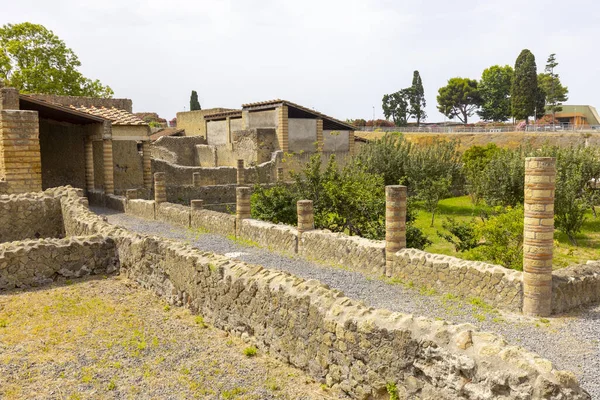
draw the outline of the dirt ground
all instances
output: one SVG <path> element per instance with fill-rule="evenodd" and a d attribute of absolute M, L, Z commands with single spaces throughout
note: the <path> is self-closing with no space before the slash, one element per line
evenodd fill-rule
<path fill-rule="evenodd" d="M 188 310 L 169 306 L 151 293 L 125 278 L 113 277 L 91 278 L 39 288 L 0 293 L 0 398 L 5 399 L 319 399 L 345 398 L 343 394 L 323 387 L 302 372 L 281 363 L 260 352 L 252 357 L 250 347 L 238 338 L 205 324 L 202 317 L 191 314 Z"/>

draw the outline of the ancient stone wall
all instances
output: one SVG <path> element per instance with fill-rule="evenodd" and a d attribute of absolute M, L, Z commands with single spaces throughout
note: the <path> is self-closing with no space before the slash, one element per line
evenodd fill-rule
<path fill-rule="evenodd" d="M 232 184 L 229 185 L 224 185 L 202 186 L 198 187 L 190 186 L 167 186 L 167 201 L 174 203 L 186 205 L 190 204 L 190 201 L 196 199 L 200 199 L 204 200 L 205 205 L 222 204 L 235 204 L 235 189 L 238 185 Z"/>
<path fill-rule="evenodd" d="M 154 220 L 156 216 L 155 213 L 155 204 L 154 200 L 132 199 L 127 201 L 125 212 L 132 215 L 150 220 Z"/>
<path fill-rule="evenodd" d="M 353 270 L 381 276 L 385 274 L 385 243 L 382 241 L 375 241 L 355 236 L 348 236 L 341 233 L 333 233 L 329 231 L 317 230 L 302 233 L 298 246 L 298 251 L 301 256 L 316 261 L 324 262 L 331 265 L 340 266 Z"/>
<path fill-rule="evenodd" d="M 521 310 L 523 293 L 522 284 L 522 272 L 508 269 L 498 265 L 493 265 L 482 262 L 469 261 L 449 256 L 434 254 L 414 249 L 403 249 L 395 253 L 391 261 L 391 268 L 387 272 L 388 276 L 421 286 L 433 287 L 443 292 L 450 292 L 467 298 L 477 297 L 496 307 L 517 311 Z"/>
<path fill-rule="evenodd" d="M 143 188 L 143 163 L 142 156 L 138 151 L 137 146 L 137 142 L 132 140 L 112 140 L 113 149 L 114 171 L 114 184 L 116 190 L 122 189 Z"/>
<path fill-rule="evenodd" d="M 156 205 L 155 210 L 156 220 L 157 220 L 177 225 L 185 227 L 190 227 L 190 207 L 175 204 L 167 203 L 161 203 Z"/>
<path fill-rule="evenodd" d="M 132 233 L 104 222 L 73 197 L 61 200 L 67 235 L 83 235 L 95 232 L 114 239 L 118 250 L 121 272 L 176 305 L 184 305 L 203 316 L 217 327 L 252 340 L 262 350 L 309 373 L 317 380 L 342 389 L 357 398 L 385 397 L 387 384 L 396 384 L 400 397 L 458 399 L 470 398 L 539 399 L 566 399 L 581 400 L 590 398 L 579 386 L 574 374 L 549 368 L 550 362 L 517 346 L 511 346 L 494 334 L 477 332 L 471 324 L 455 325 L 367 307 L 313 280 L 307 281 L 289 274 L 243 263 L 195 249 L 183 243 Z"/>
<path fill-rule="evenodd" d="M 247 219 L 241 221 L 241 225 L 238 231 L 238 237 L 256 243 L 262 247 L 267 248 L 282 254 L 293 255 L 297 253 L 298 232 L 296 228 L 280 224 L 274 224 L 257 220 Z"/>
<path fill-rule="evenodd" d="M 76 278 L 89 275 L 112 273 L 118 269 L 118 260 L 115 243 L 112 239 L 99 236 L 88 236 L 86 237 L 73 237 L 65 239 L 44 239 L 5 243 L 0 244 L 0 290 L 43 285 L 59 279 Z"/>
<path fill-rule="evenodd" d="M 600 262 L 592 262 L 584 265 L 575 265 L 560 269 L 553 272 L 552 291 L 552 313 L 557 314 L 577 307 L 594 303 L 600 302 Z"/>
<path fill-rule="evenodd" d="M 208 232 L 218 234 L 225 236 L 235 236 L 236 232 L 236 220 L 235 215 L 218 212 L 210 210 L 203 209 L 201 210 L 191 210 L 191 216 L 190 227 L 193 229 L 198 229 L 204 232 Z"/>
<path fill-rule="evenodd" d="M 203 137 L 198 136 L 188 137 L 173 137 L 163 136 L 154 142 L 152 148 L 152 154 L 153 158 L 158 159 L 163 154 L 174 154 L 176 159 L 167 159 L 167 161 L 183 166 L 196 166 L 196 159 L 197 159 L 195 146 L 208 144 Z"/>
<path fill-rule="evenodd" d="M 64 236 L 64 231 L 61 211 L 60 200 L 55 189 L 50 189 L 45 192 L 31 193 L 26 193 L 15 195 L 8 195 L 0 196 L 0 242 L 8 242 L 26 239 L 45 238 L 54 238 Z"/>

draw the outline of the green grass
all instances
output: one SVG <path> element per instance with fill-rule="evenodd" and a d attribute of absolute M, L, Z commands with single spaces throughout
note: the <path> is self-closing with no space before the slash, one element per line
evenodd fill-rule
<path fill-rule="evenodd" d="M 253 346 L 249 347 L 248 347 L 243 350 L 243 354 L 247 357 L 252 357 L 256 356 L 257 352 L 257 348 Z"/>
<path fill-rule="evenodd" d="M 446 217 L 452 217 L 458 222 L 467 222 L 474 218 L 479 219 L 480 214 L 489 207 L 480 205 L 474 206 L 468 196 L 447 198 L 439 202 L 433 226 L 431 228 L 431 214 L 420 207 L 414 225 L 422 230 L 433 243 L 424 250 L 432 253 L 449 255 L 458 257 L 462 255 L 456 252 L 452 244 L 439 237 L 437 231 L 443 232 L 442 223 Z M 599 217 L 593 218 L 591 210 L 587 211 L 587 219 L 583 226 L 582 232 L 577 236 L 578 246 L 573 246 L 565 234 L 555 231 L 554 264 L 555 269 L 578 263 L 584 263 L 588 260 L 600 260 L 600 207 L 596 207 Z"/>

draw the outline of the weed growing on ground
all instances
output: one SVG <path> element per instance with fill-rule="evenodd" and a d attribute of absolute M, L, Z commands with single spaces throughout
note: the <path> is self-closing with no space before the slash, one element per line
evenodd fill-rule
<path fill-rule="evenodd" d="M 5 319 L 0 319 L 0 328 L 6 328 L 8 325 L 8 321 Z"/>
<path fill-rule="evenodd" d="M 107 386 L 107 390 L 112 391 L 116 389 L 116 384 L 112 379 Z"/>
<path fill-rule="evenodd" d="M 257 348 L 253 346 L 249 346 L 251 347 L 248 347 L 243 350 L 243 354 L 247 357 L 252 357 L 256 356 L 257 352 Z"/>
<path fill-rule="evenodd" d="M 430 288 L 426 286 L 421 286 L 419 290 L 419 292 L 421 295 L 432 296 L 436 294 L 437 293 L 435 289 L 434 288 Z"/>
<path fill-rule="evenodd" d="M 281 389 L 281 388 L 277 382 L 272 378 L 268 378 L 265 384 L 265 387 L 269 390 L 273 391 L 277 391 Z"/>
<path fill-rule="evenodd" d="M 164 311 L 166 312 L 170 311 L 171 308 L 169 304 L 166 304 L 163 308 Z"/>
<path fill-rule="evenodd" d="M 390 395 L 389 400 L 400 400 L 398 390 L 396 384 L 392 383 L 388 383 L 386 386 L 387 393 Z"/>
<path fill-rule="evenodd" d="M 228 390 L 221 393 L 222 398 L 228 400 L 228 399 L 232 399 L 241 394 L 245 393 L 246 391 L 245 389 L 237 387 L 233 388 L 235 389 Z"/>
<path fill-rule="evenodd" d="M 228 239 L 239 245 L 246 247 L 260 247 L 260 246 L 257 242 L 247 239 L 240 238 L 234 235 L 227 235 L 227 239 Z"/>
<path fill-rule="evenodd" d="M 196 316 L 195 321 L 196 324 L 200 327 L 204 329 L 208 327 L 204 320 L 205 319 L 201 316 Z"/>

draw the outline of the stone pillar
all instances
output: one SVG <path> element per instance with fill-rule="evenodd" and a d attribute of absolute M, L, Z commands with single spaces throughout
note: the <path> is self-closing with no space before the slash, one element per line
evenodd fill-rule
<path fill-rule="evenodd" d="M 112 139 L 103 139 L 103 158 L 104 180 L 104 192 L 106 195 L 110 195 L 114 194 L 114 173 L 113 156 Z"/>
<path fill-rule="evenodd" d="M 282 167 L 278 167 L 277 170 L 277 181 L 280 182 L 284 182 L 284 177 L 285 179 L 284 172 L 284 168 Z"/>
<path fill-rule="evenodd" d="M 203 209 L 203 200 L 199 199 L 195 199 L 197 200 L 191 200 L 191 207 L 192 211 L 196 210 L 200 210 Z"/>
<path fill-rule="evenodd" d="M 248 187 L 236 187 L 236 232 L 238 232 L 241 227 L 241 220 L 247 219 L 251 217 L 251 204 L 250 206 L 251 189 Z"/>
<path fill-rule="evenodd" d="M 237 162 L 237 183 L 238 185 L 242 185 L 245 183 L 245 179 L 244 160 L 242 159 L 238 159 Z"/>
<path fill-rule="evenodd" d="M 166 188 L 166 177 L 164 172 L 158 172 L 154 174 L 154 187 L 155 201 L 156 205 L 167 201 Z"/>
<path fill-rule="evenodd" d="M 523 275 L 523 314 L 533 316 L 550 316 L 552 309 L 552 272 L 553 250 L 554 220 L 554 202 L 556 175 L 555 158 L 547 157 L 528 157 L 525 162 L 525 191 L 524 214 Z"/>
<path fill-rule="evenodd" d="M 277 135 L 280 149 L 285 153 L 289 153 L 289 137 L 288 114 L 288 105 L 282 105 L 277 109 L 278 115 L 278 120 Z"/>
<path fill-rule="evenodd" d="M 299 237 L 303 232 L 309 231 L 314 229 L 314 219 L 313 200 L 298 200 L 297 203 L 297 228 Z"/>
<path fill-rule="evenodd" d="M 316 121 L 316 125 L 317 133 L 316 131 L 317 143 L 317 151 L 322 153 L 324 145 L 323 124 L 323 120 L 321 119 L 317 119 Z"/>
<path fill-rule="evenodd" d="M 142 142 L 143 162 L 143 184 L 146 189 L 152 189 L 152 177 L 151 154 L 151 142 L 147 141 Z"/>
<path fill-rule="evenodd" d="M 20 110 L 19 96 L 19 92 L 16 88 L 10 87 L 0 87 L 0 110 Z"/>
<path fill-rule="evenodd" d="M 39 120 L 37 111 L 25 111 L 0 109 L 0 179 L 4 178 L 6 182 L 5 189 L 7 194 L 14 194 L 28 192 L 37 192 L 42 190 L 41 156 L 39 138 Z"/>
<path fill-rule="evenodd" d="M 406 222 L 407 200 L 407 187 L 400 185 L 393 185 L 385 187 L 386 201 L 386 244 L 385 248 L 386 260 L 386 275 L 389 275 L 391 271 L 391 263 L 393 259 L 393 254 L 406 247 Z"/>
<path fill-rule="evenodd" d="M 194 187 L 198 187 L 202 186 L 202 174 L 199 172 L 194 172 L 193 175 L 193 185 Z"/>
<path fill-rule="evenodd" d="M 88 192 L 89 192 L 95 189 L 94 176 L 93 148 L 93 142 L 92 137 L 89 136 L 85 138 L 84 147 L 86 148 L 84 149 L 85 157 L 85 176 L 86 188 Z"/>
<path fill-rule="evenodd" d="M 355 132 L 353 131 L 349 131 L 349 150 L 349 154 L 352 155 L 354 154 L 355 140 Z"/>

